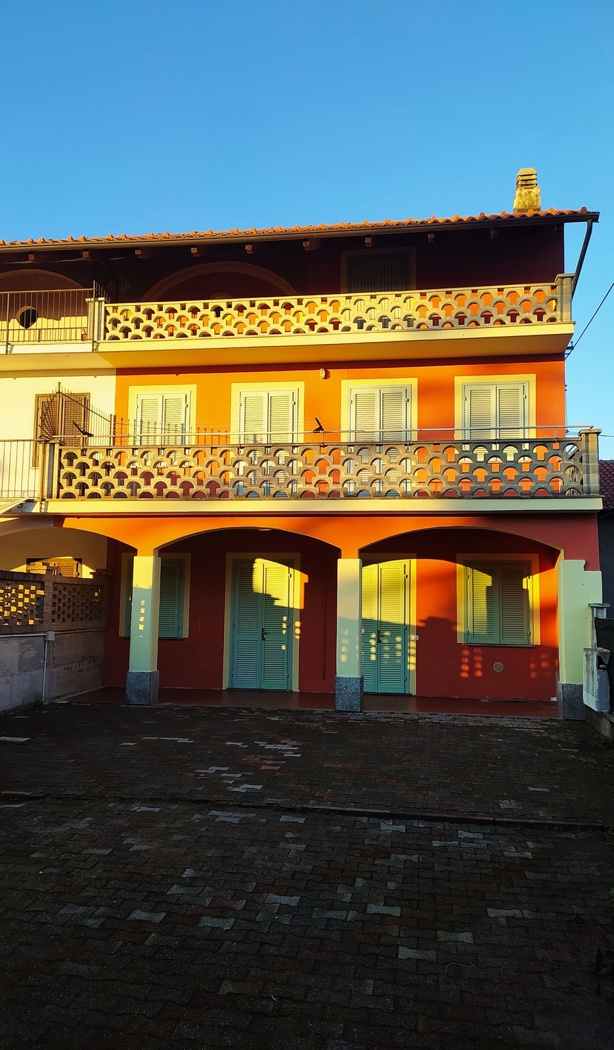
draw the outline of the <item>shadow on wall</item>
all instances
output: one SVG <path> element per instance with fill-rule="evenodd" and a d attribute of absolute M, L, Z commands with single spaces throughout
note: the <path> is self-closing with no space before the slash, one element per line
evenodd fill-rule
<path fill-rule="evenodd" d="M 446 618 L 428 617 L 418 623 L 419 643 L 418 678 L 418 695 L 436 695 L 459 696 L 468 699 L 541 699 L 554 695 L 558 665 L 558 652 L 553 646 L 463 644 L 458 641 L 457 624 Z"/>

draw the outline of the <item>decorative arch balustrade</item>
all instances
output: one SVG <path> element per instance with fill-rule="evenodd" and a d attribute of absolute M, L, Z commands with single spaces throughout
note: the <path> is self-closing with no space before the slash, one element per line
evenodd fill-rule
<path fill-rule="evenodd" d="M 188 444 L 91 446 L 79 448 L 55 445 L 54 477 L 48 495 L 63 500 L 135 500 L 358 499 L 381 498 L 401 499 L 526 498 L 560 498 L 598 495 L 598 482 L 593 461 L 596 457 L 597 432 L 585 431 L 577 438 L 419 441 L 405 442 L 317 442 L 312 439 L 293 443 L 257 444 Z"/>

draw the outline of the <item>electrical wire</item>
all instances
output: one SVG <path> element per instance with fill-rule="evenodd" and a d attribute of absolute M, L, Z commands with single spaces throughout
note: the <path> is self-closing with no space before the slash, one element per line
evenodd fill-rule
<path fill-rule="evenodd" d="M 579 343 L 581 339 L 590 326 L 592 322 L 607 299 L 614 286 L 614 281 L 613 281 L 598 306 L 575 342 L 569 349 L 566 358 L 568 358 Z"/>

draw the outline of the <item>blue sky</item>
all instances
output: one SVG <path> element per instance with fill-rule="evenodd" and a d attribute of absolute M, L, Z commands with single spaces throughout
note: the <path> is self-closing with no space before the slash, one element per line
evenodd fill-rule
<path fill-rule="evenodd" d="M 574 308 L 578 337 L 614 278 L 613 228 L 614 82 L 611 71 L 614 17 L 612 0 L 428 0 L 142 0 L 4 0 L 2 7 L 3 58 L 0 109 L 3 146 L 0 164 L 0 239 L 301 224 L 511 211 L 516 171 L 525 165 L 537 168 L 544 207 L 600 210 Z M 614 308 L 614 291 L 570 358 L 568 377 L 569 423 L 595 425 L 614 436 L 614 370 L 610 362 Z M 568 269 L 575 266 L 583 227 L 568 230 Z M 614 459 L 614 438 L 601 441 L 601 455 Z"/>

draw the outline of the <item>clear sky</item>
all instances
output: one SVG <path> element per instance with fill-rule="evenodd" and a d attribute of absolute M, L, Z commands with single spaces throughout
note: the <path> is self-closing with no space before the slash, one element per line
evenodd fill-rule
<path fill-rule="evenodd" d="M 239 228 L 511 211 L 517 169 L 528 166 L 537 168 L 544 207 L 600 210 L 574 307 L 576 340 L 614 279 L 613 226 L 614 3 L 609 0 L 245 0 L 2 0 L 0 239 Z M 614 436 L 613 292 L 568 362 L 568 423 L 595 425 Z M 584 226 L 569 228 L 567 269 L 574 269 Z M 601 441 L 601 456 L 614 459 L 614 438 Z"/>

